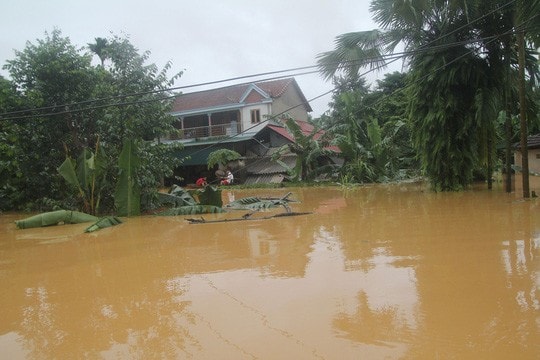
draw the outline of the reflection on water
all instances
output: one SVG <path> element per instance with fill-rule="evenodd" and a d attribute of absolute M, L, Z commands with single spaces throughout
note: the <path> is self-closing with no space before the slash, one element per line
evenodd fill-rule
<path fill-rule="evenodd" d="M 0 296 L 0 346 L 3 356 L 10 359 L 104 358 L 109 359 L 287 359 L 480 359 L 539 359 L 540 216 L 538 200 L 520 201 L 500 189 L 438 194 L 427 191 L 419 184 L 387 186 L 371 186 L 354 189 L 326 188 L 293 189 L 294 211 L 310 211 L 311 215 L 255 221 L 203 224 L 188 224 L 184 217 L 143 217 L 126 219 L 124 224 L 89 234 L 82 233 L 87 224 L 68 225 L 36 229 L 15 230 L 14 220 L 25 216 L 0 215 L 0 277 L 3 287 Z M 235 190 L 224 193 L 224 201 L 255 195 L 281 196 L 284 190 Z M 242 216 L 242 211 L 231 214 L 208 214 L 207 219 Z"/>

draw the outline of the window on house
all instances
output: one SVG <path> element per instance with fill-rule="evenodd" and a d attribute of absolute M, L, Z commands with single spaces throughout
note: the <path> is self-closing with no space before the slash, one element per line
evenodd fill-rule
<path fill-rule="evenodd" d="M 251 123 L 260 123 L 260 110 L 258 109 L 253 109 L 255 110 L 251 110 Z"/>
<path fill-rule="evenodd" d="M 537 153 L 536 155 L 536 159 L 540 159 L 540 153 Z"/>

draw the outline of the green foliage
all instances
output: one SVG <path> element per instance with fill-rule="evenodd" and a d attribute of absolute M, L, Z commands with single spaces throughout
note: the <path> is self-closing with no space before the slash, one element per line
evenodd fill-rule
<path fill-rule="evenodd" d="M 328 157 L 334 155 L 333 151 L 327 149 L 329 142 L 318 127 L 314 126 L 309 133 L 305 134 L 299 123 L 290 117 L 285 117 L 283 121 L 283 125 L 292 136 L 294 141 L 284 145 L 272 156 L 272 160 L 277 162 L 287 169 L 292 181 L 308 181 L 325 172 L 329 174 L 333 172 L 333 168 L 327 160 Z M 291 153 L 296 155 L 296 162 L 294 168 L 289 168 L 286 163 L 281 158 Z"/>
<path fill-rule="evenodd" d="M 407 98 L 407 121 L 398 120 L 408 126 L 423 170 L 436 190 L 455 190 L 464 188 L 471 183 L 473 170 L 481 166 L 493 167 L 496 142 L 496 115 L 500 110 L 516 111 L 517 100 L 512 89 L 516 83 L 517 56 L 515 35 L 517 30 L 524 30 L 527 41 L 526 68 L 531 87 L 537 86 L 540 73 L 538 61 L 534 56 L 540 37 L 540 24 L 536 17 L 540 10 L 540 0 L 509 2 L 502 0 L 487 1 L 477 0 L 462 2 L 434 1 L 402 1 L 372 0 L 370 8 L 376 21 L 383 30 L 357 32 L 340 35 L 336 40 L 336 48 L 319 56 L 321 75 L 328 79 L 339 74 L 346 74 L 353 79 L 364 65 L 377 68 L 386 63 L 385 55 L 391 54 L 398 45 L 403 45 L 411 71 L 408 90 L 403 92 Z M 373 169 L 369 156 L 348 163 L 344 168 Z M 353 112 L 355 118 L 372 125 L 367 116 Z M 347 151 L 362 151 L 356 144 L 348 143 Z M 371 154 L 379 158 L 381 149 L 372 148 Z M 506 133 L 506 144 L 511 144 L 512 133 Z M 411 158 L 406 152 L 402 158 L 410 162 Z M 378 118 L 385 131 L 387 123 Z M 392 117 L 393 110 L 384 118 Z"/>
<path fill-rule="evenodd" d="M 107 53 L 108 51 L 108 40 L 104 38 L 98 37 L 96 38 L 95 39 L 95 43 L 91 44 L 92 43 L 88 44 L 88 47 L 92 53 L 96 54 L 99 58 L 101 63 L 101 66 L 104 67 L 105 61 L 108 57 Z"/>
<path fill-rule="evenodd" d="M 99 208 L 102 192 L 106 185 L 106 177 L 107 159 L 103 150 L 97 142 L 95 152 L 93 153 L 87 149 L 84 149 L 76 162 L 68 156 L 62 164 L 57 169 L 58 173 L 65 179 L 68 184 L 77 189 L 79 197 L 82 202 L 82 211 L 95 215 L 99 213 Z"/>
<path fill-rule="evenodd" d="M 219 149 L 212 152 L 208 155 L 207 165 L 208 169 L 212 169 L 217 165 L 221 167 L 225 167 L 227 163 L 240 159 L 241 155 L 237 152 L 232 150 L 226 149 Z"/>
<path fill-rule="evenodd" d="M 139 159 L 137 155 L 137 147 L 135 141 L 131 140 L 126 140 L 118 161 L 119 175 L 115 193 L 115 203 L 117 210 L 118 216 L 131 216 L 140 214 L 140 187 L 136 178 L 136 172 L 139 165 Z"/>
<path fill-rule="evenodd" d="M 175 207 L 197 205 L 196 201 L 193 197 L 190 192 L 174 184 L 168 193 L 159 193 L 160 205 L 169 204 L 173 204 Z"/>
<path fill-rule="evenodd" d="M 202 205 L 212 205 L 220 208 L 223 204 L 222 197 L 222 190 L 217 187 L 213 186 L 205 186 L 205 187 L 196 191 L 199 199 L 199 203 Z"/>
<path fill-rule="evenodd" d="M 17 190 L 23 186 L 24 182 L 23 174 L 19 162 L 20 153 L 19 148 L 20 142 L 25 141 L 18 136 L 18 126 L 15 121 L 7 120 L 2 120 L 0 123 L 0 210 L 7 210 L 13 208 L 22 201 L 24 194 Z M 20 96 L 17 92 L 13 83 L 0 76 L 0 113 L 6 113 L 18 110 L 21 106 L 22 100 Z"/>
<path fill-rule="evenodd" d="M 14 137 L 21 140 L 15 143 L 18 169 L 23 175 L 20 183 L 16 184 L 18 190 L 26 201 L 35 202 L 42 197 L 61 198 L 65 195 L 62 183 L 54 170 L 64 157 L 64 146 L 77 153 L 87 145 L 77 136 L 89 126 L 91 119 L 77 112 L 71 113 L 64 112 L 69 109 L 68 104 L 88 100 L 91 96 L 96 79 L 89 56 L 81 55 L 67 38 L 62 37 L 60 30 L 55 30 L 50 34 L 46 33 L 44 40 L 37 40 L 37 45 L 28 41 L 24 50 L 15 52 L 17 58 L 8 61 L 4 67 L 8 72 L 21 97 L 20 104 L 25 107 L 48 107 L 45 111 L 23 113 L 34 115 L 34 117 L 17 121 L 17 125 L 10 129 Z M 41 117 L 42 113 L 53 114 Z M 13 206 L 25 206 L 20 203 Z"/>
<path fill-rule="evenodd" d="M 333 51 L 329 51 L 318 55 L 318 63 L 319 69 L 324 78 L 328 80 L 332 78 L 337 72 L 344 72 L 347 78 L 354 78 L 362 67 L 368 66 L 372 69 L 376 69 L 385 65 L 384 55 L 388 51 L 385 47 L 385 34 L 378 30 L 370 30 L 359 32 L 349 33 L 338 35 L 335 41 L 337 48 Z"/>
<path fill-rule="evenodd" d="M 151 209 L 158 205 L 158 190 L 162 185 L 164 179 L 173 175 L 173 170 L 177 167 L 181 165 L 181 161 L 178 157 L 174 155 L 175 150 L 183 148 L 181 144 L 162 144 L 149 141 L 145 141 L 138 144 L 138 155 L 140 159 L 140 166 L 137 172 L 137 178 L 141 188 L 141 207 L 147 210 Z"/>
<path fill-rule="evenodd" d="M 117 225 L 122 223 L 122 221 L 120 218 L 113 216 L 109 216 L 101 218 L 99 220 L 85 229 L 84 233 L 92 232 L 105 228 Z"/>
<path fill-rule="evenodd" d="M 488 120 L 480 121 L 476 112 L 481 101 L 477 101 L 480 90 L 487 86 L 486 68 L 482 60 L 477 58 L 465 47 L 455 47 L 442 50 L 426 51 L 412 59 L 411 84 L 409 90 L 411 97 L 408 111 L 412 123 L 414 144 L 418 152 L 423 170 L 430 180 L 433 189 L 440 191 L 448 191 L 461 190 L 473 182 L 473 170 L 478 166 L 480 160 L 478 143 L 481 139 L 482 124 L 485 130 L 494 119 L 496 113 L 482 109 Z M 436 76 L 424 76 L 428 73 L 434 73 L 444 66 L 445 72 L 438 72 Z"/>
<path fill-rule="evenodd" d="M 65 159 L 65 153 L 78 154 L 88 148 L 94 148 L 98 142 L 110 159 L 118 159 L 125 139 L 133 139 L 139 143 L 138 154 L 140 165 L 134 178 L 141 188 L 141 193 L 146 199 L 155 198 L 156 189 L 165 176 L 170 176 L 179 162 L 174 156 L 172 146 L 153 142 L 173 129 L 174 118 L 170 115 L 171 95 L 167 90 L 181 74 L 180 72 L 168 79 L 169 63 L 161 71 L 153 64 L 148 65 L 149 52 L 140 54 L 127 38 L 112 36 L 108 39 L 98 38 L 89 48 L 103 60 L 101 65 L 91 66 L 92 55 L 72 45 L 69 39 L 56 29 L 51 33 L 45 33 L 45 38 L 34 43 L 28 42 L 24 50 L 15 52 L 16 56 L 3 67 L 9 71 L 12 83 L 0 82 L 0 107 L 9 102 L 10 106 L 3 111 L 43 107 L 43 110 L 23 113 L 33 116 L 26 119 L 1 121 L 0 130 L 0 161 L 4 161 L 10 166 L 3 167 L 0 176 L 0 191 L 1 205 L 4 209 L 23 208 L 41 203 L 40 199 L 58 199 L 71 206 L 73 201 L 71 189 L 64 186 L 62 178 L 57 176 L 55 169 Z M 117 176 L 116 161 L 108 161 L 104 171 L 109 179 L 114 180 Z M 112 197 L 101 199 L 103 208 L 112 209 Z M 99 192 L 113 193 L 112 186 L 110 182 Z M 82 189 L 86 191 L 85 183 L 81 182 Z M 83 172 L 87 167 L 78 167 Z"/>
<path fill-rule="evenodd" d="M 192 192 L 199 200 L 199 202 L 196 201 L 191 192 L 184 189 L 178 186 L 174 185 L 168 194 L 159 193 L 161 204 L 173 204 L 174 208 L 166 210 L 157 215 L 187 215 L 205 213 L 210 213 L 223 212 L 221 195 L 222 191 L 216 187 L 208 186 L 203 189 L 198 189 Z"/>
<path fill-rule="evenodd" d="M 22 229 L 38 227 L 43 227 L 61 224 L 72 224 L 97 221 L 99 218 L 85 213 L 75 211 L 63 210 L 58 210 L 56 211 L 48 212 L 36 215 L 23 219 L 15 221 L 17 228 Z"/>
<path fill-rule="evenodd" d="M 325 121 L 326 127 L 333 138 L 333 143 L 340 148 L 344 163 L 340 171 L 340 183 L 382 182 L 401 179 L 415 168 L 415 163 L 409 160 L 414 156 L 404 110 L 407 102 L 401 91 L 405 87 L 404 74 L 394 73 L 386 76 L 383 80 L 378 82 L 378 86 L 374 91 L 370 91 L 365 85 L 365 80 L 355 77 L 351 79 L 343 78 L 338 78 L 334 80 L 337 89 L 331 104 L 332 110 L 329 117 Z"/>
<path fill-rule="evenodd" d="M 285 208 L 289 213 L 290 209 L 289 204 L 292 201 L 287 198 L 292 194 L 288 193 L 287 195 L 281 198 L 270 198 L 248 197 L 239 199 L 227 204 L 227 208 L 238 210 L 244 210 L 259 211 L 277 207 L 281 206 Z"/>

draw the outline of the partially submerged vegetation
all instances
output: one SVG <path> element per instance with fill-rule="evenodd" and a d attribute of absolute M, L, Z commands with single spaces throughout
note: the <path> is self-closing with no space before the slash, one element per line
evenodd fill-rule
<path fill-rule="evenodd" d="M 122 221 L 118 217 L 112 216 L 108 216 L 100 218 L 84 213 L 75 211 L 63 210 L 58 210 L 56 211 L 48 212 L 36 215 L 23 219 L 14 221 L 18 229 L 25 229 L 39 227 L 44 227 L 65 224 L 76 224 L 81 223 L 94 222 L 93 224 L 86 228 L 84 232 L 92 232 L 104 228 L 120 224 Z"/>
<path fill-rule="evenodd" d="M 287 151 L 296 155 L 296 163 L 288 168 L 288 186 L 319 185 L 315 181 L 322 178 L 346 186 L 375 182 L 390 182 L 424 176 L 436 191 L 462 190 L 481 177 L 491 184 L 493 173 L 498 170 L 506 174 L 508 187 L 511 171 L 512 145 L 530 134 L 540 131 L 538 86 L 540 75 L 537 50 L 540 43 L 539 0 L 515 2 L 478 0 L 466 3 L 426 1 L 393 6 L 394 2 L 371 0 L 374 18 L 382 29 L 344 34 L 337 37 L 335 49 L 318 55 L 320 74 L 335 84 L 335 91 L 327 113 L 311 121 L 315 128 L 311 134 L 304 134 L 296 123 L 283 114 L 284 125 L 295 140 L 276 152 L 274 160 L 283 164 L 282 155 Z M 155 64 L 147 64 L 150 52 L 140 53 L 128 40 L 114 35 L 107 39 L 99 38 L 81 50 L 57 29 L 34 43 L 29 43 L 3 66 L 11 79 L 0 78 L 0 210 L 45 211 L 63 209 L 80 210 L 93 215 L 112 214 L 128 216 L 151 212 L 161 205 L 158 190 L 166 179 L 174 179 L 174 171 L 183 163 L 175 154 L 176 146 L 155 141 L 174 132 L 174 117 L 170 115 L 173 84 L 183 73 L 168 75 L 171 63 L 159 70 Z M 388 64 L 388 57 L 399 44 L 404 45 L 409 72 L 386 74 L 372 89 L 360 72 L 363 67 L 378 69 Z M 217 148 L 208 163 L 209 167 L 233 161 L 240 163 L 239 153 Z M 336 147 L 343 164 L 340 169 L 326 161 L 328 147 Z M 251 187 L 280 187 L 284 185 L 266 184 Z M 93 55 L 99 57 L 99 64 L 92 64 Z M 201 197 L 216 195 L 202 192 Z"/>
<path fill-rule="evenodd" d="M 292 213 L 289 203 L 296 201 L 290 199 L 291 192 L 280 198 L 269 198 L 247 197 L 236 200 L 222 207 L 221 190 L 211 186 L 191 191 L 175 186 L 167 194 L 161 194 L 160 201 L 163 206 L 171 206 L 156 213 L 157 216 L 172 216 L 201 214 L 222 213 L 232 210 L 248 210 L 250 211 L 239 218 L 211 220 L 186 218 L 189 223 L 201 223 L 246 220 L 256 220 L 251 216 L 258 212 L 282 206 L 286 212 L 257 218 L 259 220 L 285 216 L 303 215 L 308 213 Z M 75 224 L 89 222 L 94 222 L 84 232 L 92 232 L 100 229 L 117 225 L 123 222 L 120 218 L 113 216 L 108 216 L 100 218 L 86 213 L 66 210 L 58 210 L 32 216 L 28 218 L 15 221 L 17 228 L 22 229 L 68 224 Z"/>
<path fill-rule="evenodd" d="M 35 43 L 27 42 L 25 49 L 15 52 L 15 58 L 4 65 L 12 80 L 0 79 L 0 210 L 44 211 L 58 209 L 76 209 L 96 215 L 115 213 L 135 214 L 137 206 L 135 202 L 139 200 L 142 210 L 152 208 L 158 188 L 164 178 L 172 176 L 174 170 L 182 162 L 174 155 L 177 145 L 155 143 L 155 139 L 174 131 L 173 123 L 175 119 L 170 115 L 171 93 L 168 89 L 182 73 L 167 76 L 170 64 L 160 70 L 153 64 L 147 64 L 149 52 L 140 54 L 127 38 L 112 36 L 107 39 L 96 38 L 96 44 L 80 49 L 73 44 L 56 29 Z M 127 172 L 123 164 L 130 161 L 131 155 L 137 155 L 138 165 L 129 164 Z M 102 62 L 96 66 L 92 64 L 93 53 L 99 55 Z M 126 191 L 134 194 L 138 191 L 140 196 L 131 198 Z M 128 144 L 131 148 L 122 152 Z M 71 185 L 66 188 L 65 179 Z"/>

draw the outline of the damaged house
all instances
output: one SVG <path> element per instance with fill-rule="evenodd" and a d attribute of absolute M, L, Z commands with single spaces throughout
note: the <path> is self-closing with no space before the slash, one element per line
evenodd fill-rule
<path fill-rule="evenodd" d="M 210 153 L 223 148 L 233 150 L 242 155 L 242 166 L 234 169 L 235 179 L 244 184 L 265 183 L 278 183 L 287 179 L 288 169 L 294 167 L 297 156 L 293 153 L 281 155 L 280 163 L 272 160 L 272 156 L 281 146 L 295 142 L 294 138 L 283 125 L 283 118 L 292 118 L 306 135 L 313 131 L 313 127 L 308 121 L 308 112 L 313 111 L 294 78 L 241 84 L 179 95 L 174 101 L 172 115 L 177 118 L 176 126 L 178 133 L 163 141 L 181 142 L 185 148 L 177 155 L 184 160 L 180 174 L 187 183 L 192 183 L 198 176 L 207 176 L 213 178 L 213 171 L 207 169 L 207 160 Z M 314 138 L 322 136 L 320 131 Z M 326 159 L 325 161 L 336 161 L 336 159 Z"/>

